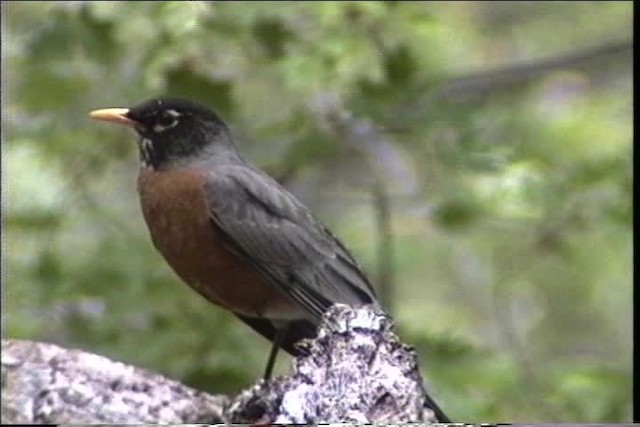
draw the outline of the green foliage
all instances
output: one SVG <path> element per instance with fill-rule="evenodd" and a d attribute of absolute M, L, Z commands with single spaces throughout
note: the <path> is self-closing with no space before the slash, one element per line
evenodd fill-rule
<path fill-rule="evenodd" d="M 231 125 L 245 156 L 283 180 L 347 243 L 373 278 L 380 264 L 372 181 L 386 183 L 392 208 L 394 313 L 402 340 L 415 346 L 436 399 L 455 421 L 548 422 L 628 422 L 631 417 L 631 277 L 632 85 L 629 53 L 595 57 L 529 74 L 544 57 L 565 57 L 608 43 L 631 39 L 631 2 L 6 2 L 5 11 L 3 122 L 6 181 L 4 205 L 5 245 L 5 334 L 11 337 L 47 340 L 85 349 L 152 369 L 212 392 L 235 392 L 261 375 L 269 345 L 229 314 L 213 307 L 181 283 L 153 249 L 140 214 L 134 185 L 138 157 L 131 132 L 89 121 L 85 113 L 93 108 L 129 106 L 160 93 L 196 98 L 214 107 Z M 321 114 L 325 95 L 332 95 L 357 118 L 373 122 L 383 142 L 350 140 L 349 132 Z M 530 63 L 507 74 L 490 73 L 493 68 Z M 460 77 L 486 71 L 484 79 Z M 288 358 L 281 358 L 279 369 L 285 371 Z"/>

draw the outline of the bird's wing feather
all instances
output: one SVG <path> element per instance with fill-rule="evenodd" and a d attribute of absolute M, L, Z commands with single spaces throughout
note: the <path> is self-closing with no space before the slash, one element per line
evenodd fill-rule
<path fill-rule="evenodd" d="M 371 285 L 347 250 L 331 233 L 314 219 L 307 208 L 285 189 L 265 174 L 248 166 L 233 165 L 220 168 L 209 174 L 205 188 L 212 226 L 221 231 L 231 249 L 251 263 L 256 270 L 271 283 L 298 303 L 317 320 L 334 303 L 339 302 L 352 305 L 358 305 L 376 302 Z"/>

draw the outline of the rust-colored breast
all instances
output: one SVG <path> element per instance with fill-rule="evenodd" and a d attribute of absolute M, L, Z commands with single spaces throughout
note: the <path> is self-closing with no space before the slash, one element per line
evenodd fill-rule
<path fill-rule="evenodd" d="M 302 313 L 289 299 L 265 281 L 242 260 L 228 250 L 209 222 L 209 215 L 203 188 L 205 175 L 193 170 L 157 171 L 147 168 L 142 168 L 138 180 L 138 188 L 144 217 L 149 228 L 153 243 L 179 277 L 195 290 L 213 303 L 237 313 L 249 316 L 282 319 L 300 318 Z"/>

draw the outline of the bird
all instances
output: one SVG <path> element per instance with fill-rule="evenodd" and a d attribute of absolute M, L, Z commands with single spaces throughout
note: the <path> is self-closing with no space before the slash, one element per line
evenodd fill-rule
<path fill-rule="evenodd" d="M 179 277 L 209 301 L 230 311 L 261 334 L 290 353 L 296 354 L 295 341 L 313 336 L 323 313 L 334 303 L 339 302 L 351 305 L 378 304 L 373 287 L 351 254 L 339 240 L 315 218 L 307 207 L 275 180 L 243 158 L 237 149 L 228 126 L 210 108 L 190 100 L 164 97 L 150 100 L 132 108 L 101 109 L 90 113 L 90 117 L 132 127 L 139 135 L 138 145 L 141 164 L 138 180 L 138 190 L 143 214 L 154 245 Z M 268 365 L 266 374 L 270 374 L 272 366 Z"/>
<path fill-rule="evenodd" d="M 142 211 L 153 245 L 180 279 L 209 301 L 229 311 L 272 343 L 263 378 L 269 380 L 280 347 L 295 357 L 300 351 L 295 344 L 305 338 L 313 338 L 324 313 L 336 302 L 356 307 L 370 305 L 382 308 L 371 283 L 356 260 L 342 242 L 294 195 L 266 173 L 248 161 L 239 153 L 230 129 L 214 111 L 199 102 L 188 99 L 162 96 L 148 100 L 130 108 L 109 108 L 90 111 L 90 118 L 127 126 L 137 132 L 140 164 L 137 186 Z"/>

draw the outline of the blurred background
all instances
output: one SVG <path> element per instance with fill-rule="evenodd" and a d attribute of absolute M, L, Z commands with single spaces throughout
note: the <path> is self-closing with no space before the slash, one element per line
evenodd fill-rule
<path fill-rule="evenodd" d="M 87 111 L 97 108 L 131 106 L 161 93 L 190 97 L 208 103 L 230 124 L 244 156 L 277 177 L 341 238 L 362 263 L 395 318 L 400 339 L 416 348 L 431 392 L 452 419 L 467 422 L 631 422 L 632 322 L 632 2 L 72 2 L 4 2 L 2 16 L 3 96 L 4 337 L 41 340 L 90 351 L 159 372 L 211 393 L 235 393 L 261 376 L 270 344 L 230 315 L 213 307 L 181 283 L 153 248 L 140 212 L 135 187 L 138 157 L 133 131 L 88 120 Z M 282 354 L 277 373 L 286 373 L 291 359 Z"/>

